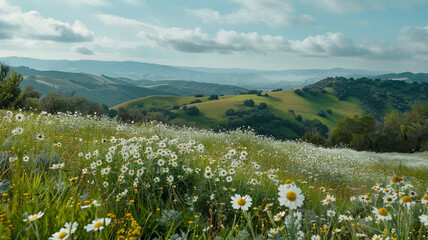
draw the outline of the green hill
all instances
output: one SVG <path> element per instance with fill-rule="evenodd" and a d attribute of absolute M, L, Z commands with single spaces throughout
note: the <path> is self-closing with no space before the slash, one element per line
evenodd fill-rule
<path fill-rule="evenodd" d="M 240 87 L 209 83 L 200 83 L 192 81 L 170 80 L 151 81 L 149 80 L 133 80 L 126 78 L 120 78 L 84 73 L 73 73 L 57 71 L 40 71 L 24 67 L 14 67 L 13 69 L 24 76 L 24 80 L 21 85 L 22 89 L 29 85 L 33 85 L 36 89 L 44 94 L 54 91 L 59 91 L 65 94 L 75 93 L 77 95 L 84 95 L 90 100 L 112 106 L 123 102 L 142 97 L 154 95 L 165 95 L 188 96 L 199 94 L 209 95 L 210 94 L 238 94 L 247 90 Z"/>
<path fill-rule="evenodd" d="M 323 128 L 319 123 L 325 124 L 330 132 L 341 118 L 365 114 L 372 114 L 381 122 L 384 116 L 394 110 L 401 112 L 409 111 L 410 107 L 418 102 L 428 103 L 427 93 L 428 83 L 407 83 L 403 81 L 375 80 L 364 78 L 357 79 L 340 77 L 327 78 L 301 89 L 293 90 L 285 90 L 266 93 L 220 96 L 218 100 L 210 100 L 206 97 L 152 96 L 137 99 L 112 107 L 116 109 L 123 107 L 127 109 L 136 106 L 148 112 L 154 109 L 167 109 L 179 117 L 201 128 L 212 129 L 233 129 L 237 127 L 250 127 L 258 133 L 269 135 L 279 138 L 293 139 L 301 137 L 306 131 L 318 131 Z M 187 114 L 186 109 L 194 106 L 198 108 L 199 114 Z M 254 106 L 245 106 L 243 101 L 253 99 Z M 260 108 L 260 103 L 265 103 L 267 108 Z M 325 138 L 328 132 L 324 131 Z M 196 98 L 199 102 L 195 103 Z"/>
<path fill-rule="evenodd" d="M 302 116 L 303 120 L 313 119 L 317 119 L 327 126 L 331 129 L 335 126 L 337 121 L 347 116 L 352 116 L 356 114 L 361 114 L 360 103 L 356 98 L 351 97 L 343 101 L 339 101 L 338 98 L 329 93 L 322 94 L 315 96 L 309 95 L 299 96 L 292 90 L 285 90 L 276 92 L 270 92 L 268 97 L 251 94 L 237 95 L 219 96 L 219 100 L 208 100 L 208 97 L 197 98 L 193 97 L 165 96 L 153 96 L 145 97 L 120 104 L 112 108 L 117 110 L 120 106 L 126 109 L 136 106 L 146 111 L 155 108 L 167 109 L 178 114 L 178 116 L 190 122 L 195 122 L 198 127 L 210 129 L 211 128 L 216 128 L 221 124 L 227 122 L 228 118 L 224 113 L 231 108 L 235 111 L 248 111 L 256 108 L 262 103 L 267 103 L 267 111 L 278 117 L 290 121 L 290 124 L 302 125 L 304 124 L 296 119 L 298 115 Z M 198 116 L 190 116 L 183 110 L 183 106 L 189 107 L 196 106 L 200 112 Z M 290 138 L 298 138 L 299 134 L 290 129 L 284 129 L 284 133 Z M 324 118 L 316 114 L 321 110 L 327 111 L 329 108 L 333 114 L 327 114 Z M 254 107 L 245 106 L 243 102 L 248 99 L 252 99 L 255 103 Z M 189 103 L 197 99 L 202 101 L 199 103 Z M 180 109 L 173 109 L 174 106 L 180 106 Z"/>

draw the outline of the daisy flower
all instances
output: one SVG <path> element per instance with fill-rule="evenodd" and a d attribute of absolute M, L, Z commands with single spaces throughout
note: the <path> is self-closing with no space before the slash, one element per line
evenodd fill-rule
<path fill-rule="evenodd" d="M 65 165 L 65 163 L 60 163 L 62 164 L 53 164 L 52 168 L 51 166 L 50 169 L 60 169 L 64 167 Z"/>
<path fill-rule="evenodd" d="M 421 200 L 422 205 L 423 204 L 427 204 L 428 202 L 428 195 L 424 195 Z"/>
<path fill-rule="evenodd" d="M 15 115 L 15 117 L 16 121 L 21 122 L 24 120 L 24 115 L 21 113 L 19 113 Z"/>
<path fill-rule="evenodd" d="M 280 185 L 278 189 L 279 189 L 279 199 L 280 205 L 282 205 L 289 208 L 290 209 L 297 209 L 297 208 L 302 206 L 303 205 L 304 197 L 301 191 L 298 187 L 294 186 Z"/>
<path fill-rule="evenodd" d="M 29 161 L 29 157 L 27 155 L 23 157 L 23 161 L 25 162 Z"/>
<path fill-rule="evenodd" d="M 246 211 L 248 210 L 252 203 L 252 198 L 248 195 L 242 196 L 238 194 L 233 195 L 231 198 L 232 207 L 237 210 L 242 209 L 240 210 Z"/>
<path fill-rule="evenodd" d="M 42 217 L 44 214 L 43 212 L 39 211 L 37 214 L 31 215 L 24 219 L 22 220 L 25 222 L 29 222 L 34 221 Z"/>
<path fill-rule="evenodd" d="M 96 231 L 104 229 L 105 227 L 106 226 L 110 224 L 111 220 L 110 218 L 99 218 L 94 220 L 86 226 L 83 228 L 85 228 L 87 232 Z"/>
<path fill-rule="evenodd" d="M 400 199 L 400 203 L 404 205 L 408 208 L 409 208 L 413 205 L 415 204 L 415 203 L 411 197 L 407 196 L 404 196 Z"/>
<path fill-rule="evenodd" d="M 322 199 L 322 204 L 324 205 L 328 205 L 330 203 L 334 202 L 336 199 L 334 196 L 328 195 L 327 196 L 323 201 Z"/>
<path fill-rule="evenodd" d="M 232 176 L 228 176 L 226 179 L 227 182 L 232 182 L 233 180 Z"/>
<path fill-rule="evenodd" d="M 382 240 L 383 239 L 382 235 L 379 235 L 375 234 L 372 238 L 372 240 Z"/>
<path fill-rule="evenodd" d="M 281 219 L 285 214 L 284 210 L 283 212 L 280 212 L 274 215 L 274 221 L 278 221 L 281 220 Z"/>
<path fill-rule="evenodd" d="M 377 220 L 392 220 L 392 218 L 389 212 L 384 208 L 378 208 L 380 209 L 374 208 L 374 210 L 372 211 L 375 215 Z"/>
<path fill-rule="evenodd" d="M 420 221 L 424 226 L 428 226 L 428 215 L 423 215 L 419 216 Z"/>
<path fill-rule="evenodd" d="M 315 235 L 311 237 L 311 240 L 321 240 L 321 237 L 319 235 Z"/>
<path fill-rule="evenodd" d="M 273 237 L 278 233 L 278 228 L 271 228 L 268 232 L 268 236 L 272 238 Z"/>
<path fill-rule="evenodd" d="M 331 217 L 335 216 L 336 212 L 333 210 L 327 210 L 327 216 Z"/>

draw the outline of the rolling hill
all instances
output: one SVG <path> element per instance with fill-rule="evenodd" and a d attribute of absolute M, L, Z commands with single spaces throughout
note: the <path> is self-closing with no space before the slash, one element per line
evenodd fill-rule
<path fill-rule="evenodd" d="M 163 80 L 180 80 L 231 85 L 249 89 L 259 89 L 267 91 L 279 88 L 285 89 L 298 88 L 315 82 L 325 77 L 332 76 L 358 77 L 371 76 L 387 73 L 382 71 L 371 71 L 359 69 L 345 69 L 341 68 L 321 69 L 274 70 L 234 69 L 189 67 L 171 66 L 139 62 L 127 61 L 123 62 L 115 61 L 106 61 L 84 60 L 73 61 L 65 60 L 46 60 L 18 57 L 2 57 L 0 61 L 4 62 L 12 66 L 24 66 L 43 71 L 47 71 L 52 70 L 57 71 L 79 73 L 87 73 L 99 75 L 106 75 L 117 78 L 124 77 L 134 80 L 144 79 L 156 81 Z"/>
<path fill-rule="evenodd" d="M 381 80 L 372 80 L 367 78 L 349 79 L 342 77 L 324 79 L 316 83 L 297 90 L 286 90 L 263 93 L 220 96 L 218 100 L 210 100 L 206 97 L 199 98 L 191 97 L 163 96 L 150 96 L 137 99 L 114 106 L 116 110 L 120 107 L 127 109 L 136 106 L 149 112 L 151 108 L 167 109 L 186 121 L 193 122 L 199 127 L 209 129 L 219 129 L 230 126 L 249 126 L 260 132 L 271 131 L 271 135 L 277 134 L 274 130 L 287 138 L 298 138 L 304 133 L 303 128 L 306 132 L 314 120 L 318 120 L 332 131 L 340 119 L 356 115 L 373 114 L 380 122 L 386 114 L 394 110 L 401 112 L 408 111 L 411 106 L 419 102 L 428 103 L 428 83 L 407 83 L 403 81 Z M 199 109 L 198 115 L 189 115 L 185 110 L 193 106 Z M 254 106 L 245 106 L 244 101 L 250 99 L 254 100 Z M 266 103 L 267 109 L 261 108 L 260 103 Z M 196 98 L 199 102 L 195 102 Z"/>
<path fill-rule="evenodd" d="M 310 95 L 304 96 L 299 96 L 292 90 L 282 90 L 284 91 L 269 92 L 268 97 L 251 94 L 220 96 L 218 100 L 208 100 L 208 97 L 197 98 L 193 97 L 163 96 L 150 96 L 130 101 L 111 107 L 117 110 L 120 106 L 127 109 L 136 106 L 144 110 L 149 110 L 154 107 L 158 108 L 169 109 L 180 117 L 191 122 L 195 122 L 198 127 L 210 129 L 218 127 L 222 123 L 227 121 L 226 111 L 232 109 L 239 111 L 255 109 L 261 103 L 266 103 L 268 111 L 278 117 L 286 119 L 293 124 L 302 125 L 300 121 L 296 120 L 296 116 L 301 115 L 304 120 L 313 119 L 317 119 L 327 126 L 331 129 L 335 126 L 337 121 L 347 116 L 352 116 L 355 114 L 361 114 L 360 103 L 356 98 L 351 97 L 343 101 L 339 101 L 336 97 L 329 93 L 315 96 Z M 187 108 L 195 106 L 199 109 L 200 114 L 196 116 L 191 116 L 185 113 L 182 108 L 186 104 Z M 255 107 L 250 107 L 244 106 L 243 102 L 248 99 L 252 99 L 255 103 Z M 321 110 L 327 111 L 329 108 L 333 114 L 329 114 L 325 117 L 320 117 L 317 113 Z M 288 129 L 287 135 L 291 138 L 298 138 L 299 134 Z M 202 102 L 190 104 L 190 102 L 198 99 Z M 174 106 L 180 106 L 181 108 L 172 110 Z"/>
<path fill-rule="evenodd" d="M 192 81 L 172 80 L 150 81 L 152 80 L 141 80 L 135 81 L 128 78 L 119 78 L 86 73 L 75 73 L 56 71 L 42 71 L 36 70 L 26 67 L 14 67 L 13 69 L 24 76 L 24 80 L 20 86 L 24 88 L 30 84 L 36 87 L 36 89 L 44 94 L 54 91 L 59 91 L 68 95 L 73 92 L 77 95 L 85 95 L 88 99 L 111 106 L 140 97 L 155 95 L 165 95 L 188 96 L 198 94 L 210 95 L 211 94 L 238 94 L 247 90 L 240 87 L 208 83 L 200 83 Z"/>

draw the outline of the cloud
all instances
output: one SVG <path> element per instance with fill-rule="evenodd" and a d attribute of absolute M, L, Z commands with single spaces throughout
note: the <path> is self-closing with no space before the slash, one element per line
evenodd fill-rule
<path fill-rule="evenodd" d="M 2 9 L 0 9 L 0 37 L 7 39 L 22 39 L 45 40 L 59 42 L 80 42 L 93 41 L 94 33 L 89 30 L 83 23 L 77 20 L 72 24 L 53 19 L 54 18 L 45 18 L 38 11 L 22 12 L 19 7 L 11 6 L 5 0 L 0 0 L 0 5 L 2 5 Z"/>
<path fill-rule="evenodd" d="M 343 33 L 337 32 L 336 33 L 328 32 L 329 33 L 306 37 L 304 40 L 290 41 L 289 40 L 292 51 L 302 56 L 315 57 L 352 57 L 376 60 L 391 60 L 394 58 L 407 58 L 411 56 L 406 50 L 396 45 L 392 45 L 379 41 L 368 38 L 362 39 L 358 42 L 346 37 Z"/>
<path fill-rule="evenodd" d="M 71 50 L 73 51 L 84 55 L 94 55 L 95 53 L 93 51 L 86 47 L 75 47 Z"/>
<path fill-rule="evenodd" d="M 113 15 L 98 15 L 98 18 L 106 24 L 124 27 L 134 28 L 137 35 L 142 41 L 142 44 L 160 48 L 173 49 L 180 52 L 195 53 L 211 53 L 232 54 L 236 53 L 247 54 L 256 54 L 260 55 L 273 54 L 293 55 L 301 57 L 322 58 L 349 58 L 375 60 L 409 59 L 421 54 L 420 49 L 426 49 L 428 52 L 428 27 L 408 27 L 402 28 L 398 36 L 397 44 L 391 44 L 366 37 L 356 40 L 346 37 L 342 32 L 329 32 L 307 37 L 302 40 L 297 40 L 287 39 L 282 36 L 262 35 L 256 32 L 245 33 L 220 29 L 214 34 L 209 34 L 205 32 L 200 28 L 188 29 L 173 27 L 167 28 Z M 407 46 L 413 45 L 418 48 L 411 52 Z"/>
<path fill-rule="evenodd" d="M 68 2 L 73 5 L 84 5 L 96 7 L 103 6 L 107 6 L 111 4 L 107 1 L 105 0 L 65 0 Z"/>
<path fill-rule="evenodd" d="M 389 7 L 404 8 L 408 8 L 415 4 L 420 3 L 426 0 L 408 0 L 404 1 L 400 0 L 379 0 L 375 1 L 371 0 L 302 0 L 309 5 L 313 5 L 320 9 L 321 9 L 334 14 L 344 14 L 351 13 L 360 12 L 368 10 L 376 10 L 374 11 L 384 10 Z"/>
<path fill-rule="evenodd" d="M 424 53 L 428 53 L 428 25 L 424 27 L 414 26 L 416 27 L 406 26 L 402 28 L 401 28 L 398 34 L 397 39 L 398 43 L 410 51 L 421 54 Z"/>
<path fill-rule="evenodd" d="M 290 2 L 281 0 L 230 0 L 237 3 L 242 7 L 235 11 L 222 15 L 220 12 L 209 9 L 196 9 L 188 10 L 190 13 L 200 18 L 206 22 L 216 21 L 218 22 L 232 24 L 246 24 L 261 23 L 273 27 L 290 26 L 303 23 L 304 24 L 312 24 L 316 23 L 315 19 L 309 15 L 302 15 L 299 22 L 299 18 L 295 16 L 295 9 Z"/>

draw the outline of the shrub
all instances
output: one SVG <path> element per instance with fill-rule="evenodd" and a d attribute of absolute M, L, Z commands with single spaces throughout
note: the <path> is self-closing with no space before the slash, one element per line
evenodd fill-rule
<path fill-rule="evenodd" d="M 219 100 L 219 99 L 218 95 L 212 95 L 208 97 L 208 100 Z"/>
<path fill-rule="evenodd" d="M 200 115 L 199 114 L 199 109 L 197 107 L 193 106 L 186 108 L 185 112 L 189 115 L 192 116 Z"/>
<path fill-rule="evenodd" d="M 252 99 L 248 99 L 244 101 L 244 105 L 249 107 L 253 107 L 255 104 L 253 100 Z"/>

